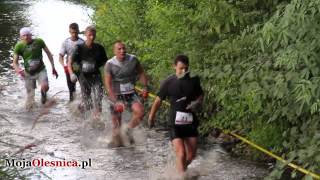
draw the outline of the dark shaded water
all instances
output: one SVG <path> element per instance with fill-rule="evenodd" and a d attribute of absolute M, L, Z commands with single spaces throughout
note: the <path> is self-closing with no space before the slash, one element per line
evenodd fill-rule
<path fill-rule="evenodd" d="M 174 155 L 166 132 L 161 130 L 147 130 L 143 125 L 133 133 L 136 141 L 135 146 L 111 149 L 107 148 L 107 144 L 110 140 L 110 128 L 111 124 L 106 100 L 103 105 L 103 119 L 107 128 L 102 131 L 93 129 L 89 119 L 77 112 L 76 107 L 78 102 L 68 103 L 68 94 L 63 70 L 58 63 L 58 54 L 61 43 L 68 35 L 68 25 L 72 22 L 78 22 L 82 31 L 90 22 L 88 14 L 93 14 L 91 10 L 82 5 L 67 1 L 51 0 L 40 0 L 36 1 L 0 1 L 0 95 L 0 154 L 12 155 L 11 157 L 28 160 L 37 159 L 43 159 L 52 161 L 61 160 L 70 160 L 83 161 L 91 158 L 92 166 L 85 169 L 77 167 L 33 167 L 22 171 L 33 179 L 91 179 L 171 179 L 175 179 L 174 164 Z M 54 55 L 55 63 L 60 75 L 56 80 L 48 73 L 50 82 L 49 101 L 57 103 L 47 109 L 39 104 L 39 89 L 36 90 L 36 97 L 37 107 L 31 112 L 27 112 L 24 107 L 25 93 L 23 82 L 16 77 L 11 67 L 12 48 L 17 41 L 19 29 L 24 26 L 32 26 L 35 35 L 43 38 L 49 48 Z M 199 155 L 192 164 L 188 173 L 196 179 L 236 180 L 241 179 L 261 179 L 266 173 L 265 169 L 251 162 L 232 158 L 216 144 L 212 144 L 210 149 L 199 149 Z M 22 152 L 15 154 L 19 149 L 31 143 L 36 146 L 31 149 L 26 149 Z M 123 119 L 127 120 L 130 114 L 125 112 Z M 52 72 L 50 65 L 47 72 Z"/>
<path fill-rule="evenodd" d="M 1 1 L 0 4 L 0 39 L 0 76 L 7 74 L 7 75 L 11 74 L 10 71 L 11 68 L 9 58 L 12 52 L 12 48 L 18 39 L 17 33 L 19 32 L 19 28 L 29 24 L 29 20 L 23 15 L 24 13 L 24 8 L 22 8 L 26 6 L 26 3 L 22 1 L 23 2 L 17 1 Z"/>

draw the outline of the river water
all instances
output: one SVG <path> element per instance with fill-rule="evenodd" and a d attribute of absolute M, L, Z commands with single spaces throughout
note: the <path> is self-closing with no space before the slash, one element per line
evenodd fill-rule
<path fill-rule="evenodd" d="M 106 125 L 106 130 L 93 129 L 88 118 L 77 112 L 76 107 L 79 100 L 69 104 L 66 82 L 62 67 L 58 64 L 58 54 L 62 42 L 68 35 L 68 25 L 72 22 L 78 22 L 81 31 L 91 22 L 89 16 L 94 12 L 85 6 L 72 1 L 48 0 L 26 1 L 0 1 L 0 103 L 0 154 L 8 156 L 22 162 L 32 160 L 43 159 L 47 161 L 91 161 L 91 166 L 84 169 L 77 167 L 30 167 L 20 170 L 31 179 L 50 179 L 61 180 L 68 179 L 72 180 L 79 179 L 98 180 L 111 179 L 115 180 L 136 179 L 175 179 L 174 164 L 174 155 L 166 131 L 160 128 L 148 131 L 143 124 L 134 133 L 135 145 L 121 148 L 107 148 L 107 144 L 110 140 L 110 129 L 111 123 L 106 100 L 103 104 L 103 120 Z M 53 54 L 59 75 L 59 79 L 54 79 L 51 74 L 51 67 L 47 66 L 50 85 L 48 96 L 51 106 L 44 106 L 40 105 L 39 89 L 36 90 L 36 99 L 37 105 L 30 113 L 24 109 L 25 94 L 24 83 L 14 73 L 11 66 L 13 47 L 18 40 L 19 29 L 24 26 L 31 26 L 35 35 L 43 39 Z M 199 149 L 197 158 L 190 166 L 188 173 L 189 179 L 228 180 L 251 179 L 262 179 L 268 171 L 256 163 L 230 157 L 218 144 L 207 144 Z M 22 147 L 31 144 L 36 145 L 29 150 Z M 124 115 L 125 122 L 130 115 L 127 111 Z M 48 62 L 45 56 L 46 66 Z M 78 88 L 78 100 L 79 98 L 79 86 Z"/>

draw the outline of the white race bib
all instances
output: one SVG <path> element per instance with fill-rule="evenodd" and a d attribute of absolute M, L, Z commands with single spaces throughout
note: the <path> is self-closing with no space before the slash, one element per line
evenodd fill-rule
<path fill-rule="evenodd" d="M 178 125 L 185 125 L 192 124 L 193 120 L 193 116 L 192 113 L 189 113 L 177 111 L 176 113 L 175 124 Z"/>
<path fill-rule="evenodd" d="M 82 67 L 82 71 L 86 73 L 90 73 L 95 71 L 95 63 L 85 62 L 83 62 Z"/>
<path fill-rule="evenodd" d="M 41 61 L 40 59 L 33 59 L 29 60 L 28 64 L 29 62 L 29 71 L 33 71 L 38 69 L 39 68 L 41 64 L 40 65 Z"/>
<path fill-rule="evenodd" d="M 134 92 L 134 85 L 131 83 L 127 83 L 123 84 L 120 84 L 120 90 L 121 94 L 129 94 Z"/>

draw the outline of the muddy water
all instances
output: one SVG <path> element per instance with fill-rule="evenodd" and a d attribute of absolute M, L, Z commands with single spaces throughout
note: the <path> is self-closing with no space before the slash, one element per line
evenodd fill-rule
<path fill-rule="evenodd" d="M 92 180 L 117 179 L 175 179 L 174 164 L 174 155 L 166 131 L 159 129 L 148 130 L 142 125 L 134 133 L 135 145 L 126 147 L 109 149 L 107 145 L 110 140 L 110 128 L 111 124 L 106 100 L 103 104 L 103 121 L 106 125 L 106 130 L 99 130 L 92 128 L 88 114 L 81 114 L 76 110 L 77 102 L 69 103 L 65 77 L 62 69 L 58 63 L 58 54 L 61 43 L 68 35 L 68 24 L 72 22 L 78 22 L 82 30 L 90 21 L 89 16 L 93 11 L 84 6 L 67 1 L 49 0 L 41 0 L 37 1 L 0 1 L 0 58 L 0 151 L 1 155 L 6 155 L 21 161 L 40 159 L 48 161 L 91 161 L 91 166 L 84 169 L 77 167 L 34 167 L 22 169 L 22 173 L 26 175 L 31 179 L 53 179 L 57 180 L 70 179 L 88 179 Z M 58 79 L 54 79 L 51 75 L 51 66 L 48 67 L 50 85 L 49 100 L 52 104 L 48 108 L 40 105 L 39 89 L 36 90 L 36 99 L 37 105 L 31 112 L 27 112 L 24 107 L 25 92 L 22 81 L 15 76 L 10 65 L 11 64 L 12 48 L 18 39 L 18 31 L 23 26 L 31 26 L 34 30 L 34 34 L 44 39 L 47 45 L 54 55 L 56 66 L 60 75 Z M 187 176 L 196 179 L 234 180 L 243 179 L 262 179 L 266 173 L 265 169 L 254 163 L 232 158 L 216 144 L 208 144 L 210 148 L 203 148 L 199 149 L 199 155 L 191 165 Z M 24 146 L 32 144 L 36 146 L 26 150 Z M 126 112 L 123 117 L 126 122 L 130 114 Z"/>

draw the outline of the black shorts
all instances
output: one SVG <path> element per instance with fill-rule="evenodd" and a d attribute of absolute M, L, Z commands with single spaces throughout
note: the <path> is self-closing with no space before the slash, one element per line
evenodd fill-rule
<path fill-rule="evenodd" d="M 180 139 L 191 137 L 198 137 L 199 133 L 197 127 L 199 126 L 193 125 L 176 125 L 170 129 L 170 139 L 171 141 L 176 138 L 182 138 Z"/>
<path fill-rule="evenodd" d="M 117 101 L 119 101 L 123 103 L 124 103 L 125 107 L 129 109 L 127 110 L 131 110 L 131 108 L 132 104 L 136 102 L 141 103 L 139 96 L 135 93 L 133 93 L 129 94 L 117 95 Z M 112 104 L 110 104 L 110 110 L 112 114 L 119 114 L 119 113 L 114 111 L 114 105 Z"/>

